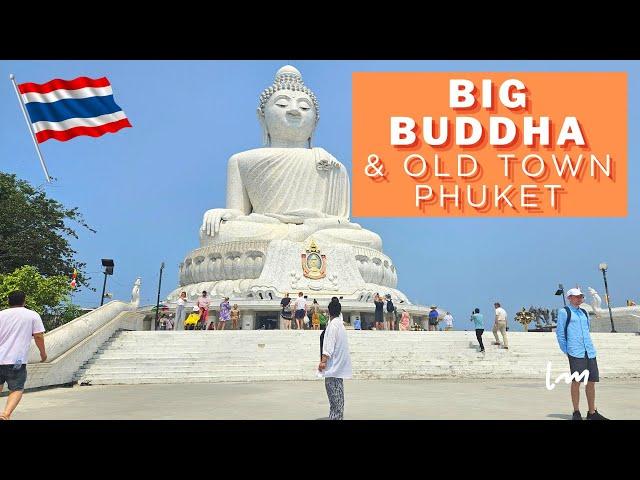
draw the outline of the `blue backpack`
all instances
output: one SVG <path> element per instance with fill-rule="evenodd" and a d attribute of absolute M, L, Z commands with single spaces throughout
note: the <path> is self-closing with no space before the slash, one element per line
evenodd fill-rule
<path fill-rule="evenodd" d="M 565 341 L 569 339 L 567 334 L 568 330 L 568 325 L 571 319 L 571 311 L 569 307 L 565 306 L 564 308 L 567 313 L 567 319 L 564 327 Z M 582 308 L 579 309 L 584 313 L 587 320 L 588 323 L 589 321 L 589 316 L 586 310 Z"/>

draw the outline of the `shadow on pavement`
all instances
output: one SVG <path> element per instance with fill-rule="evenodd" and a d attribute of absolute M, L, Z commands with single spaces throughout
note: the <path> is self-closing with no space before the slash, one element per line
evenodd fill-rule
<path fill-rule="evenodd" d="M 566 414 L 550 414 L 546 417 L 561 419 L 566 420 L 570 420 L 572 419 L 572 415 Z"/>

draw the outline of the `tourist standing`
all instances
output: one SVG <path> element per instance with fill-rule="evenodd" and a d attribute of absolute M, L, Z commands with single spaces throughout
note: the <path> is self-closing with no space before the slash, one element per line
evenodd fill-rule
<path fill-rule="evenodd" d="M 177 301 L 175 317 L 175 330 L 183 330 L 184 324 L 184 320 L 186 316 L 186 292 L 181 292 L 180 296 Z"/>
<path fill-rule="evenodd" d="M 224 297 L 224 298 L 220 305 L 219 312 L 219 320 L 217 326 L 217 330 L 225 330 L 226 322 L 230 319 L 230 315 L 231 307 L 229 301 L 229 297 Z"/>
<path fill-rule="evenodd" d="M 232 322 L 232 329 L 237 331 L 238 327 L 238 322 L 240 317 L 240 313 L 239 308 L 237 304 L 234 304 L 230 313 L 230 317 Z"/>
<path fill-rule="evenodd" d="M 374 297 L 375 311 L 375 330 L 384 330 L 383 320 L 384 322 L 383 316 L 383 312 L 384 302 L 377 292 Z"/>
<path fill-rule="evenodd" d="M 32 336 L 40 353 L 41 362 L 46 361 L 47 357 L 45 347 L 44 334 L 45 330 L 40 315 L 35 311 L 25 308 L 25 293 L 21 291 L 13 291 L 8 296 L 9 308 L 0 311 L 0 393 L 6 381 L 9 392 L 4 411 L 0 415 L 0 420 L 9 420 L 13 412 L 21 400 L 27 376 L 27 365 L 29 349 Z"/>
<path fill-rule="evenodd" d="M 329 316 L 328 311 L 321 313 L 321 330 L 323 330 L 319 338 L 320 340 L 320 358 L 322 361 L 322 356 L 323 344 L 326 331 L 326 327 L 328 323 L 328 318 Z M 334 296 L 331 300 L 329 305 L 335 303 L 339 303 L 339 298 Z"/>
<path fill-rule="evenodd" d="M 390 293 L 386 297 L 387 300 L 386 305 L 386 319 L 387 325 L 389 330 L 395 330 L 395 326 L 396 314 L 394 305 Z"/>
<path fill-rule="evenodd" d="M 498 330 L 501 334 L 503 339 L 503 348 L 508 350 L 508 341 L 506 332 L 507 328 L 507 312 L 502 308 L 500 302 L 494 303 L 495 311 L 495 322 L 492 330 L 495 340 L 494 345 L 500 345 L 500 341 L 498 335 Z"/>
<path fill-rule="evenodd" d="M 295 303 L 295 313 L 296 325 L 298 330 L 302 329 L 303 321 L 306 314 L 306 300 L 303 296 L 303 292 L 299 292 L 298 297 Z"/>
<path fill-rule="evenodd" d="M 288 292 L 287 292 L 284 297 L 281 301 L 281 316 L 284 321 L 284 330 L 291 330 L 292 310 L 291 299 Z"/>
<path fill-rule="evenodd" d="M 402 331 L 408 331 L 410 326 L 410 318 L 408 312 L 404 309 L 402 309 L 402 314 L 401 319 L 399 323 L 399 330 Z"/>
<path fill-rule="evenodd" d="M 598 412 L 595 405 L 595 383 L 599 381 L 599 373 L 596 355 L 596 350 L 591 339 L 588 312 L 579 306 L 584 302 L 584 295 L 579 288 L 568 289 L 567 296 L 570 305 L 559 310 L 557 323 L 556 334 L 560 349 L 569 359 L 570 373 L 573 377 L 570 389 L 573 408 L 572 420 L 583 420 L 579 409 L 580 389 L 580 382 L 575 378 L 584 372 L 588 373 L 585 390 L 588 404 L 587 420 L 608 420 Z"/>
<path fill-rule="evenodd" d="M 203 291 L 201 296 L 197 299 L 197 304 L 199 311 L 200 317 L 200 321 L 202 324 L 202 328 L 205 329 L 208 327 L 208 317 L 209 313 L 210 299 L 207 295 L 207 291 Z"/>
<path fill-rule="evenodd" d="M 311 320 L 312 312 L 311 310 L 312 304 L 308 298 L 308 296 L 304 296 L 306 303 L 305 302 L 306 313 L 304 319 L 303 329 L 311 329 Z"/>
<path fill-rule="evenodd" d="M 453 329 L 453 317 L 450 312 L 447 311 L 443 319 L 445 327 L 445 331 L 449 331 Z"/>
<path fill-rule="evenodd" d="M 323 334 L 324 338 L 321 349 L 321 360 L 318 367 L 319 375 L 325 377 L 325 386 L 330 406 L 329 420 L 344 420 L 344 390 L 343 379 L 351 378 L 352 370 L 348 344 L 347 334 L 342 317 L 340 303 L 332 301 L 328 306 L 330 320 Z"/>
<path fill-rule="evenodd" d="M 320 335 L 324 335 L 324 331 L 326 328 L 327 322 L 328 324 L 327 317 L 328 313 L 324 311 L 321 311 L 319 315 L 319 325 L 321 330 L 323 330 L 323 334 Z"/>
<path fill-rule="evenodd" d="M 313 330 L 319 330 L 320 325 L 320 321 L 319 317 L 320 313 L 320 307 L 316 299 L 314 299 L 311 307 L 312 319 L 311 321 Z"/>
<path fill-rule="evenodd" d="M 437 306 L 434 305 L 430 307 L 431 309 L 428 316 L 429 331 L 435 331 L 437 330 L 438 318 L 439 314 L 437 310 Z"/>
<path fill-rule="evenodd" d="M 480 312 L 479 308 L 475 308 L 471 316 L 471 320 L 474 324 L 477 339 L 479 343 L 480 349 L 480 353 L 484 353 L 485 349 L 483 344 L 482 337 L 484 330 L 484 321 L 483 316 Z"/>

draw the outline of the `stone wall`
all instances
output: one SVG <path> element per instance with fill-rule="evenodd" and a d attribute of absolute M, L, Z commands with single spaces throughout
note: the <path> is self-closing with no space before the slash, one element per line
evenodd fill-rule
<path fill-rule="evenodd" d="M 145 314 L 129 310 L 130 305 L 123 302 L 110 302 L 110 303 L 50 332 L 45 335 L 45 345 L 49 356 L 46 363 L 40 363 L 37 349 L 33 344 L 31 354 L 37 355 L 37 363 L 32 361 L 32 355 L 28 367 L 28 376 L 25 388 L 29 389 L 67 384 L 72 382 L 75 374 L 84 363 L 89 360 L 108 339 L 119 329 L 134 330 L 141 330 Z"/>

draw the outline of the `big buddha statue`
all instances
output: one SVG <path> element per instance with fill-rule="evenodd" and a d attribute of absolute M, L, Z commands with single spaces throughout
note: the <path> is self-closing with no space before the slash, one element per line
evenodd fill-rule
<path fill-rule="evenodd" d="M 382 242 L 380 236 L 350 221 L 350 183 L 346 167 L 323 148 L 313 146 L 313 137 L 320 118 L 318 100 L 312 91 L 304 84 L 301 73 L 291 65 L 278 70 L 273 83 L 260 94 L 257 116 L 262 128 L 263 147 L 236 153 L 229 158 L 227 168 L 226 208 L 215 208 L 205 212 L 200 230 L 200 247 L 189 254 L 180 266 L 180 287 L 169 296 L 169 300 L 175 299 L 181 290 L 192 299 L 205 289 L 212 296 L 227 296 L 231 298 L 279 298 L 287 291 L 304 290 L 319 298 L 337 295 L 356 300 L 368 300 L 373 293 L 391 293 L 393 297 L 406 301 L 406 297 L 395 289 L 397 282 L 396 270 L 389 258 L 382 253 Z"/>

